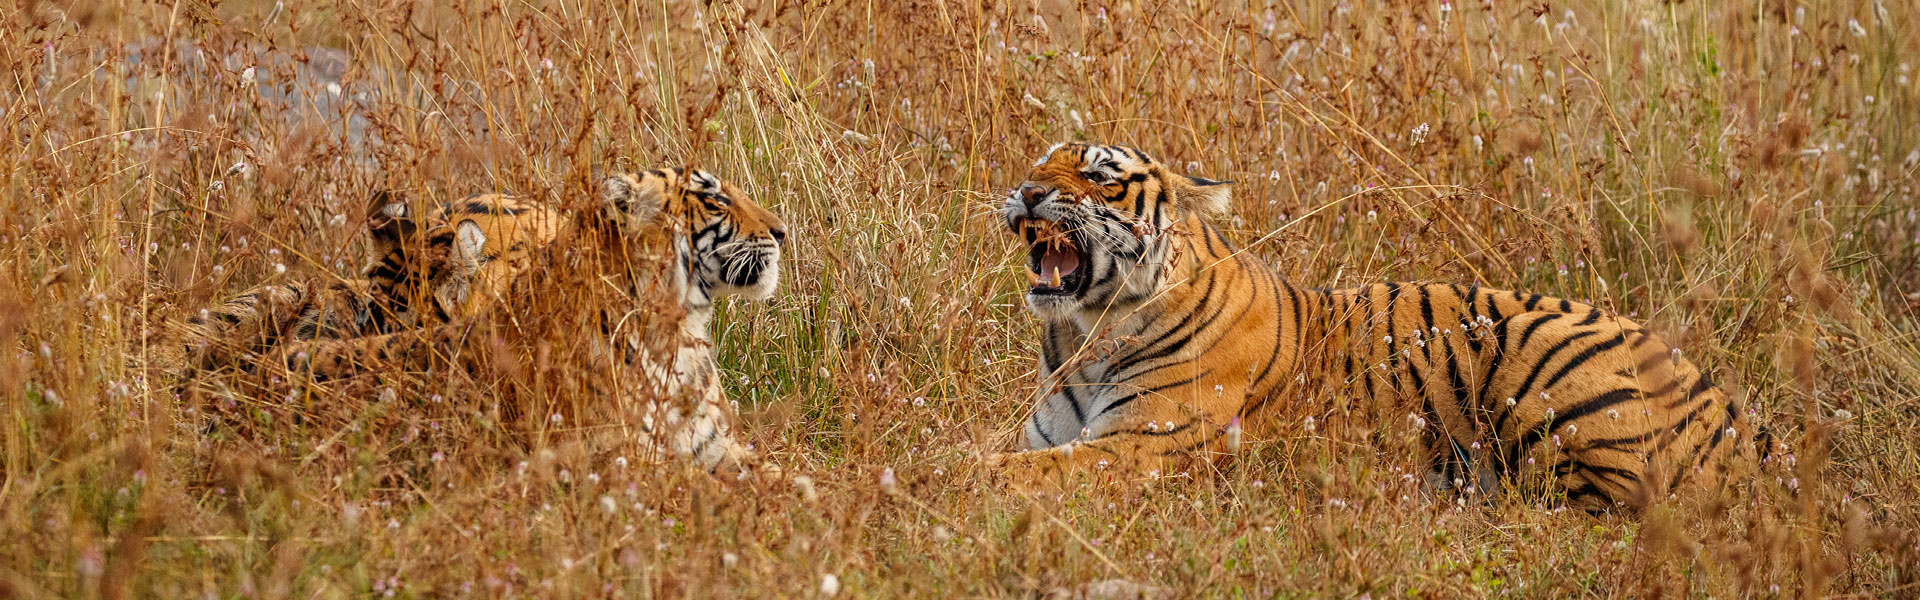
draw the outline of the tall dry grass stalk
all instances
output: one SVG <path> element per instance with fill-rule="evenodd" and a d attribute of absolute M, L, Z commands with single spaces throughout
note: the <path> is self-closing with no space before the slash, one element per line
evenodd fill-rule
<path fill-rule="evenodd" d="M 1912 181 L 1920 170 L 1919 15 L 1899 2 L 1453 2 L 1006 2 L 646 3 L 180 2 L 118 6 L 28 0 L 0 11 L 0 312 L 0 597 L 365 596 L 1033 596 L 1118 577 L 1192 596 L 1904 596 L 1920 593 L 1920 324 L 1920 229 Z M 1404 423 L 1304 425 L 1341 398 L 1300 398 L 1277 438 L 1242 440 L 1240 459 L 1220 476 L 1028 499 L 981 487 L 976 455 L 1012 445 L 1033 379 L 1036 323 L 1021 308 L 1018 254 L 992 213 L 1038 151 L 1066 138 L 1131 143 L 1197 174 L 1238 181 L 1228 232 L 1297 281 L 1334 287 L 1391 278 L 1460 280 L 1586 299 L 1656 324 L 1751 405 L 1781 443 L 1762 474 L 1716 498 L 1659 504 L 1641 520 L 1565 512 L 1519 488 L 1486 505 L 1429 496 L 1400 467 Z M 740 401 L 747 438 L 796 478 L 773 484 L 638 467 L 619 445 L 591 441 L 592 407 L 541 438 L 503 421 L 492 388 L 456 373 L 387 373 L 337 386 L 213 377 L 190 399 L 155 367 L 162 324 L 262 281 L 360 271 L 364 198 L 383 187 L 438 201 L 503 188 L 562 205 L 587 202 L 596 171 L 674 163 L 702 166 L 736 182 L 792 224 L 786 284 L 774 303 L 724 305 L 715 325 L 730 397 Z"/>

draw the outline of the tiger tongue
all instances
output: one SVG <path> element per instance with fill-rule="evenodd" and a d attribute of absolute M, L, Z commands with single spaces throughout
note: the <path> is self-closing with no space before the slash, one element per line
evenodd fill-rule
<path fill-rule="evenodd" d="M 1063 276 L 1077 271 L 1080 262 L 1076 252 L 1062 248 L 1050 248 L 1041 257 L 1039 271 L 1043 279 L 1052 278 L 1056 271 Z"/>

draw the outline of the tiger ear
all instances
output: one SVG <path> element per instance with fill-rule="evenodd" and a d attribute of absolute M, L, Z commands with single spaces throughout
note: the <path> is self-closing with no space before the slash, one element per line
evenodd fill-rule
<path fill-rule="evenodd" d="M 607 217 L 624 228 L 633 229 L 652 221 L 662 212 L 664 200 L 662 192 L 657 182 L 644 182 L 630 174 L 616 173 L 602 179 L 601 186 L 603 209 Z"/>
<path fill-rule="evenodd" d="M 383 189 L 374 192 L 370 197 L 367 204 L 367 223 L 368 231 L 376 256 L 382 256 L 400 246 L 403 241 L 417 230 L 418 225 L 404 197 L 396 191 Z"/>
<path fill-rule="evenodd" d="M 451 272 L 431 290 L 434 300 L 442 309 L 450 314 L 457 312 L 460 305 L 471 298 L 474 276 L 478 273 L 484 261 L 483 251 L 487 238 L 482 228 L 473 220 L 464 220 L 456 225 L 450 250 Z"/>
<path fill-rule="evenodd" d="M 480 226 L 473 220 L 463 220 L 456 227 L 451 251 L 453 258 L 464 273 L 470 274 L 478 271 L 484 259 L 484 246 L 487 240 L 487 236 Z"/>
<path fill-rule="evenodd" d="M 1180 175 L 1172 175 L 1174 194 L 1176 201 L 1176 206 L 1184 211 L 1194 212 L 1203 217 L 1210 217 L 1226 213 L 1231 205 L 1231 189 L 1233 182 Z"/>

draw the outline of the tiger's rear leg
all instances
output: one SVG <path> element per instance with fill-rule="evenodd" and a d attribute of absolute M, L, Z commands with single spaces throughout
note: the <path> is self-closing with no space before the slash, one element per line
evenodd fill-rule
<path fill-rule="evenodd" d="M 1484 357 L 1479 401 L 1496 451 L 1491 458 L 1498 471 L 1512 480 L 1546 479 L 1552 493 L 1564 493 L 1567 504 L 1594 513 L 1622 507 L 1635 511 L 1690 486 L 1712 486 L 1725 478 L 1725 460 L 1737 441 L 1752 437 L 1741 407 L 1655 334 L 1628 320 L 1595 311 L 1584 314 L 1528 314 L 1511 317 L 1495 328 L 1488 356 Z"/>

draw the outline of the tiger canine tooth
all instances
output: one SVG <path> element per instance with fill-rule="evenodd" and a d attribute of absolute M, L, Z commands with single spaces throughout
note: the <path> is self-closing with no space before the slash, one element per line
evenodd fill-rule
<path fill-rule="evenodd" d="M 1052 272 L 1052 279 L 1051 286 L 1057 288 L 1063 286 L 1059 267 L 1055 267 Z"/>

